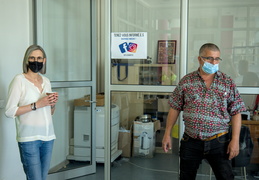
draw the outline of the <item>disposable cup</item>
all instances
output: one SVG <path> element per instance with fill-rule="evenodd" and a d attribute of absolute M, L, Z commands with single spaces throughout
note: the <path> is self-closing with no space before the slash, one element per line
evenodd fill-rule
<path fill-rule="evenodd" d="M 46 92 L 47 97 L 48 96 L 55 93 L 57 92 Z"/>

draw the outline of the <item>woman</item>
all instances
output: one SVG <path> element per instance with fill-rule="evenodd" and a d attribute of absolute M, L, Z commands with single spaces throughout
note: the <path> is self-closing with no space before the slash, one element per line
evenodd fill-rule
<path fill-rule="evenodd" d="M 49 79 L 42 75 L 46 73 L 46 55 L 42 47 L 36 45 L 32 45 L 26 50 L 23 62 L 23 73 L 16 75 L 10 84 L 5 115 L 11 118 L 15 118 L 16 122 L 17 138 L 21 160 L 25 174 L 26 174 L 27 180 L 46 180 L 50 164 L 54 140 L 55 138 L 54 129 L 52 121 L 52 115 L 55 109 L 55 105 L 58 100 L 58 93 L 53 93 L 47 96 L 47 93 L 51 92 L 51 85 Z"/>

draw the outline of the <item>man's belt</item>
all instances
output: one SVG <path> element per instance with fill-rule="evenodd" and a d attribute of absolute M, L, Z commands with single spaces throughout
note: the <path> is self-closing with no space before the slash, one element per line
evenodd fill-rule
<path fill-rule="evenodd" d="M 208 138 L 204 139 L 201 140 L 203 141 L 210 141 L 214 139 L 224 135 L 228 133 L 228 131 L 226 131 L 221 133 L 220 133 Z"/>

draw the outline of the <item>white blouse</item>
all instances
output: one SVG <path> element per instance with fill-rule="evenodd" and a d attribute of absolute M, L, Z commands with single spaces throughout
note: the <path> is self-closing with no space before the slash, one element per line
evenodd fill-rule
<path fill-rule="evenodd" d="M 15 118 L 16 124 L 17 138 L 16 138 L 18 142 L 25 142 L 38 140 L 47 141 L 55 139 L 54 129 L 52 119 L 51 110 L 51 106 L 46 106 L 42 108 L 39 108 L 34 111 L 28 112 L 19 116 L 15 116 L 16 113 L 19 107 L 33 103 L 37 101 L 42 97 L 46 96 L 46 92 L 51 92 L 51 85 L 49 79 L 41 75 L 43 80 L 42 86 L 43 90 L 41 93 L 38 88 L 31 82 L 25 78 L 24 74 L 16 75 L 10 84 L 9 89 L 5 115 L 10 118 Z"/>

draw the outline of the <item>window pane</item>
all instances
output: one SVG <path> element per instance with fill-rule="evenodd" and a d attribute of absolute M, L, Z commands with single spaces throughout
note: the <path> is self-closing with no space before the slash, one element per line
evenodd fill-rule
<path fill-rule="evenodd" d="M 258 95 L 255 94 L 247 95 L 242 94 L 241 96 L 245 104 L 248 111 L 250 111 L 250 119 L 251 121 L 254 114 L 255 114 L 255 110 L 257 110 L 258 109 L 259 111 L 258 102 L 256 102 L 256 99 Z"/>
<path fill-rule="evenodd" d="M 92 163 L 92 153 L 91 149 L 92 145 L 92 116 L 90 103 L 84 102 L 86 95 L 91 96 L 91 87 L 84 87 L 80 88 L 56 88 L 52 90 L 58 92 L 59 96 L 59 102 L 57 103 L 55 112 L 53 116 L 55 132 L 57 139 L 54 144 L 53 152 L 50 169 L 50 173 L 54 173 L 91 165 Z"/>
<path fill-rule="evenodd" d="M 112 32 L 147 32 L 147 57 L 144 59 L 111 59 L 112 67 L 111 71 L 112 75 L 112 84 L 127 84 L 150 85 L 174 85 L 178 82 L 179 66 L 179 56 L 180 34 L 180 0 L 170 0 L 161 2 L 159 1 L 140 1 L 118 0 L 112 0 Z M 167 42 L 167 40 L 174 40 L 176 43 Z M 159 40 L 164 40 L 165 42 L 158 43 Z"/>
<path fill-rule="evenodd" d="M 167 175 L 169 179 L 177 179 L 179 168 L 179 163 L 178 165 L 179 158 L 178 154 L 179 150 L 179 137 L 178 132 L 179 128 L 178 123 L 173 127 L 172 140 L 173 146 L 172 150 L 165 154 L 162 149 L 162 140 L 165 130 L 167 116 L 169 109 L 168 98 L 171 93 L 151 92 L 111 92 L 112 104 L 119 106 L 120 112 L 120 124 L 119 147 L 122 151 L 122 157 L 130 159 L 127 162 L 140 165 L 144 168 L 150 167 L 152 169 L 157 168 L 152 166 L 153 163 L 148 164 L 151 161 L 158 165 L 161 162 L 167 166 L 159 165 L 159 167 L 165 171 L 171 171 Z M 160 177 L 158 173 L 163 173 L 162 177 L 164 176 L 164 172 L 157 172 L 143 171 L 140 175 L 138 170 L 134 170 L 134 166 L 127 168 L 127 173 L 130 173 L 131 179 L 145 179 L 145 177 Z M 111 179 L 121 179 L 125 178 L 123 174 L 116 173 L 121 167 L 112 167 Z M 156 130 L 157 123 L 162 126 Z M 122 166 L 126 166 L 125 162 L 121 161 Z M 123 175 L 123 177 L 119 176 Z"/>
<path fill-rule="evenodd" d="M 253 140 L 254 146 L 252 154 L 250 163 L 252 168 L 253 166 L 251 165 L 258 165 L 259 163 L 259 145 L 258 147 L 259 142 L 258 138 L 259 120 L 259 105 L 258 107 L 259 95 L 257 94 L 252 94 L 250 95 L 241 95 L 241 96 L 245 103 L 247 108 L 247 112 L 242 113 L 242 124 L 244 124 L 248 126 L 250 130 L 251 135 Z"/>
<path fill-rule="evenodd" d="M 65 4 L 63 0 L 56 0 L 54 1 L 42 1 L 43 6 L 42 15 L 42 26 L 43 46 L 46 51 L 47 57 L 47 67 L 48 77 L 53 81 L 76 81 L 91 80 L 91 18 L 90 1 L 80 0 L 76 3 L 73 1 L 66 1 Z"/>
<path fill-rule="evenodd" d="M 188 50 L 188 72 L 198 69 L 199 65 L 197 58 L 199 49 L 202 44 L 209 42 L 215 43 L 221 50 L 221 56 L 223 60 L 220 64 L 220 70 L 230 75 L 235 81 L 238 86 L 252 86 L 250 87 L 258 86 L 259 82 L 258 76 L 259 74 L 259 18 L 259 1 L 251 0 L 244 1 L 240 0 L 232 0 L 227 2 L 223 0 L 216 1 L 210 0 L 201 0 L 199 1 L 190 1 L 189 7 L 189 11 Z M 232 1 L 231 6 L 228 4 Z"/>
<path fill-rule="evenodd" d="M 200 47 L 205 43 L 213 43 L 219 46 L 221 53 L 222 62 L 220 62 L 219 69 L 233 78 L 238 86 L 258 87 L 259 83 L 258 74 L 259 76 L 259 56 L 258 52 L 259 44 L 259 1 L 253 0 L 249 0 L 245 1 L 241 0 L 228 0 L 230 1 L 220 0 L 216 1 L 210 0 L 190 0 L 189 3 L 188 39 L 188 63 L 187 71 L 191 72 L 198 69 L 199 65 L 198 59 Z M 251 159 L 245 159 L 246 157 L 239 156 L 233 165 L 236 176 L 240 176 L 243 174 L 238 170 L 241 168 L 235 166 L 234 164 L 246 163 L 247 172 L 249 176 L 253 176 L 255 169 L 254 169 L 259 163 L 258 135 L 259 121 L 252 120 L 255 113 L 257 95 L 241 95 L 249 111 L 242 113 L 242 124 L 249 128 L 254 146 L 252 153 Z"/>

